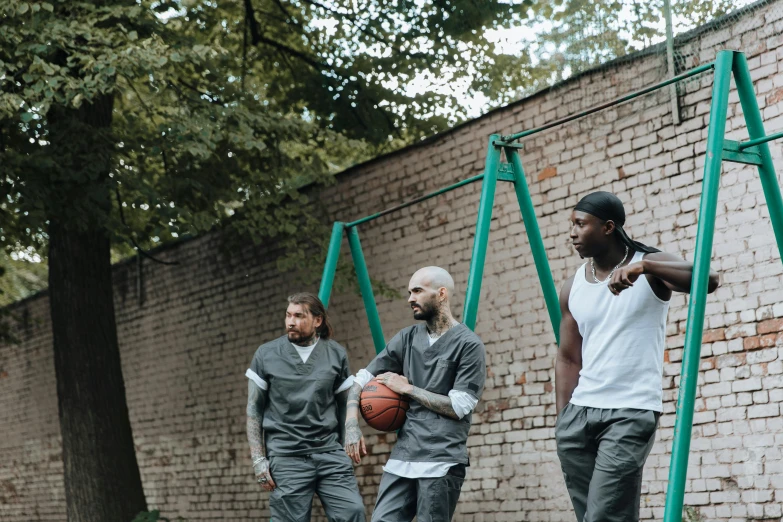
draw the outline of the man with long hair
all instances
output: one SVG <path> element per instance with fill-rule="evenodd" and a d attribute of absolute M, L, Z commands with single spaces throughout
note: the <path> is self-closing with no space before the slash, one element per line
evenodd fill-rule
<path fill-rule="evenodd" d="M 309 293 L 298 293 L 289 297 L 285 323 L 285 335 L 258 348 L 246 373 L 249 380 L 249 393 L 247 407 L 247 432 L 256 478 L 264 489 L 271 492 L 270 501 L 271 519 L 277 522 L 302 522 L 310 520 L 313 495 L 317 493 L 330 521 L 351 522 L 365 522 L 364 508 L 350 459 L 343 450 L 347 393 L 353 382 L 344 348 L 332 339 L 332 330 L 325 307 L 318 297 Z"/>

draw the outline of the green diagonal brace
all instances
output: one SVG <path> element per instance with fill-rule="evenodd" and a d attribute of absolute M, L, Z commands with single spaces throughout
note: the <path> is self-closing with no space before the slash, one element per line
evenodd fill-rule
<path fill-rule="evenodd" d="M 332 290 L 341 247 L 344 229 L 344 223 L 338 221 L 334 223 L 326 258 L 318 296 L 327 309 L 329 303 Z"/>
<path fill-rule="evenodd" d="M 385 348 L 385 341 L 381 324 L 365 259 L 362 250 L 358 234 L 356 227 L 350 227 L 347 233 L 351 252 L 360 289 L 368 320 L 376 352 L 379 353 Z"/>
<path fill-rule="evenodd" d="M 765 133 L 762 119 L 745 56 L 740 53 L 735 53 L 733 70 L 739 97 L 751 141 L 748 143 L 757 143 L 756 145 L 742 144 L 746 151 L 754 148 L 758 151 L 761 161 L 758 170 L 778 248 L 783 260 L 783 201 L 777 177 L 768 144 L 765 140 Z"/>
<path fill-rule="evenodd" d="M 510 148 L 505 148 L 506 157 L 514 170 L 514 186 L 538 275 L 556 341 L 559 345 L 559 339 L 561 315 L 557 290 L 554 281 L 536 216 L 534 207 L 525 176 L 522 162 L 517 150 Z"/>
<path fill-rule="evenodd" d="M 476 323 L 480 293 L 489 235 L 494 198 L 500 161 L 500 149 L 493 144 L 499 139 L 499 135 L 490 135 L 486 159 L 475 234 L 466 291 L 466 297 L 463 315 L 463 323 L 473 331 Z"/>
<path fill-rule="evenodd" d="M 682 517 L 688 462 L 692 431 L 695 399 L 700 362 L 702 338 L 710 270 L 710 259 L 712 252 L 725 130 L 731 74 L 734 51 L 720 51 L 716 60 L 703 180 L 694 259 L 692 281 L 677 407 L 672 453 L 663 522 L 681 522 Z"/>

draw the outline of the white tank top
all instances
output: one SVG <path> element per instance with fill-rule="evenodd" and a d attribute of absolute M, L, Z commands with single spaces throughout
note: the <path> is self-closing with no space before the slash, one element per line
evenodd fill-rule
<path fill-rule="evenodd" d="M 662 380 L 665 328 L 669 302 L 658 298 L 644 275 L 638 278 L 632 287 L 615 296 L 608 290 L 607 283 L 590 283 L 586 278 L 587 262 L 576 273 L 569 297 L 569 310 L 576 321 L 582 338 L 582 366 L 578 383 L 570 402 L 576 405 L 605 409 L 628 408 L 662 411 Z M 636 252 L 631 262 L 641 261 L 644 253 Z"/>

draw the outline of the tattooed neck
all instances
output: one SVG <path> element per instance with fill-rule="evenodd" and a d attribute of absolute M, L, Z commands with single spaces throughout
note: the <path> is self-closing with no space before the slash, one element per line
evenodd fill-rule
<path fill-rule="evenodd" d="M 440 310 L 437 314 L 427 321 L 427 327 L 428 331 L 431 336 L 440 336 L 458 323 L 447 310 Z"/>

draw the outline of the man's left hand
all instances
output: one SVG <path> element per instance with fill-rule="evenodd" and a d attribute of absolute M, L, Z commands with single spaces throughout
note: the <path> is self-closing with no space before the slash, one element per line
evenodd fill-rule
<path fill-rule="evenodd" d="M 376 376 L 376 380 L 387 387 L 391 390 L 402 395 L 403 395 L 411 391 L 412 387 L 407 378 L 404 376 L 389 372 Z"/>
<path fill-rule="evenodd" d="M 617 269 L 614 273 L 608 285 L 609 290 L 615 295 L 619 295 L 623 291 L 633 286 L 633 284 L 640 276 L 644 274 L 644 266 L 642 262 L 636 262 Z"/>

